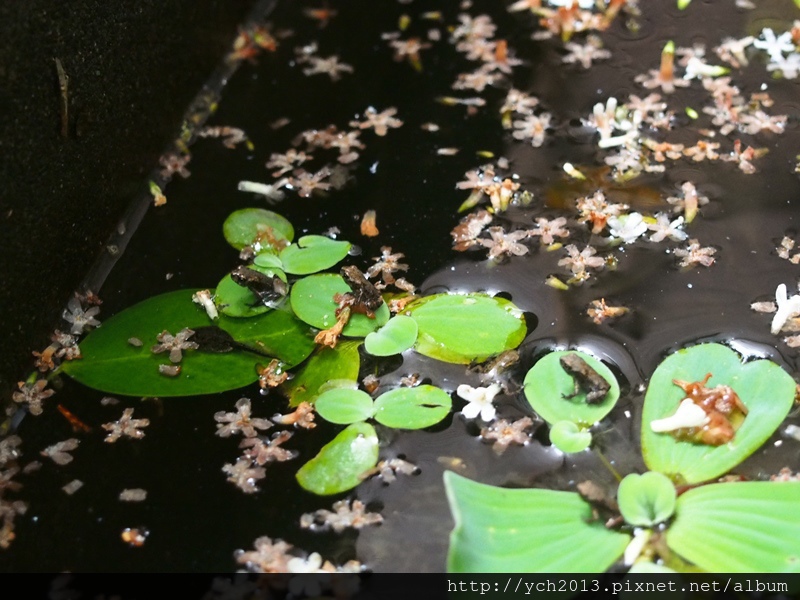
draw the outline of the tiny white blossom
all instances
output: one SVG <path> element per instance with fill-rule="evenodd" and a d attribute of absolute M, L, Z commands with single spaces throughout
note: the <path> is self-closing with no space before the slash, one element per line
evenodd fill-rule
<path fill-rule="evenodd" d="M 480 414 L 482 420 L 486 422 L 490 422 L 495 419 L 496 414 L 496 410 L 492 403 L 493 398 L 500 392 L 501 388 L 498 384 L 494 383 L 486 387 L 473 388 L 466 384 L 459 385 L 456 391 L 458 396 L 468 401 L 468 403 L 462 410 L 462 414 L 469 419 L 474 419 Z"/>
<path fill-rule="evenodd" d="M 780 284 L 776 290 L 776 298 L 777 310 L 773 318 L 771 326 L 771 334 L 778 334 L 788 319 L 799 314 L 800 314 L 800 295 L 795 295 L 788 299 L 787 289 L 785 284 Z"/>
<path fill-rule="evenodd" d="M 650 425 L 652 431 L 659 433 L 673 431 L 684 428 L 702 427 L 708 423 L 710 419 L 702 407 L 696 404 L 689 398 L 685 398 L 680 404 L 674 414 L 664 418 L 651 421 Z"/>
<path fill-rule="evenodd" d="M 762 39 L 756 39 L 752 44 L 754 47 L 767 52 L 773 61 L 782 60 L 784 52 L 792 52 L 795 48 L 790 32 L 786 32 L 777 37 L 771 28 L 764 28 L 761 33 Z"/>
<path fill-rule="evenodd" d="M 613 216 L 608 219 L 609 230 L 612 238 L 619 239 L 624 243 L 629 243 L 634 241 L 648 230 L 648 225 L 644 222 L 643 217 L 640 213 L 634 212 L 626 215 L 618 216 Z"/>
<path fill-rule="evenodd" d="M 655 232 L 650 236 L 649 241 L 654 242 L 658 242 L 662 241 L 666 238 L 676 241 L 682 241 L 687 239 L 688 234 L 680 229 L 684 223 L 684 218 L 681 216 L 670 222 L 669 218 L 666 214 L 660 213 L 656 215 L 656 222 L 648 225 L 648 229 Z"/>

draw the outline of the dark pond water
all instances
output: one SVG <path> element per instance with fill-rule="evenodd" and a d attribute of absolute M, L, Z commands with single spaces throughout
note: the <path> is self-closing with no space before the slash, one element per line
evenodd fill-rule
<path fill-rule="evenodd" d="M 711 201 L 689 228 L 690 236 L 717 250 L 714 266 L 678 269 L 672 250 L 681 244 L 636 242 L 614 251 L 619 264 L 564 292 L 544 284 L 550 275 L 569 277 L 557 263 L 564 251 L 548 252 L 531 243 L 529 254 L 489 263 L 485 249 L 454 253 L 449 232 L 460 220 L 456 210 L 469 193 L 455 188 L 466 172 L 488 162 L 478 151 L 506 157 L 534 202 L 497 216 L 495 224 L 528 229 L 538 217 L 576 216 L 574 211 L 545 206 L 544 197 L 569 181 L 560 167 L 566 162 L 589 168 L 604 164 L 593 133 L 580 125 L 596 102 L 648 93 L 632 77 L 657 67 L 662 47 L 671 38 L 679 48 L 757 33 L 764 27 L 787 30 L 796 14 L 790 2 L 762 2 L 755 11 L 738 9 L 731 2 L 696 2 L 680 13 L 671 1 L 647 0 L 634 33 L 619 18 L 601 37 L 613 57 L 586 70 L 561 63 L 562 43 L 531 40 L 536 20 L 525 12 L 509 13 L 501 3 L 476 1 L 460 9 L 455 3 L 350 1 L 322 28 L 302 14 L 307 3 L 280 3 L 270 18 L 274 30 L 293 29 L 276 50 L 244 64 L 228 82 L 210 124 L 243 128 L 255 148 L 226 149 L 219 140 L 205 139 L 193 144 L 189 178 L 176 177 L 166 189 L 168 204 L 149 212 L 99 292 L 103 301 L 101 319 L 153 295 L 178 289 L 211 287 L 237 264 L 237 253 L 222 239 L 221 224 L 230 211 L 262 205 L 284 214 L 300 233 L 321 233 L 334 226 L 362 250 L 348 261 L 364 269 L 385 245 L 405 254 L 409 278 L 425 294 L 443 291 L 484 291 L 503 294 L 532 316 L 519 361 L 510 374 L 513 390 L 539 355 L 553 348 L 578 347 L 607 362 L 622 380 L 624 397 L 595 433 L 596 448 L 621 473 L 644 470 L 637 442 L 643 386 L 666 354 L 699 341 L 724 341 L 748 357 L 769 357 L 796 377 L 798 353 L 769 332 L 771 316 L 751 311 L 752 301 L 772 299 L 778 283 L 794 286 L 798 267 L 775 255 L 781 237 L 796 234 L 799 187 L 796 173 L 798 96 L 795 81 L 771 79 L 762 56 L 732 76 L 745 95 L 766 89 L 775 101 L 768 113 L 790 116 L 785 134 L 740 135 L 745 145 L 770 148 L 769 154 L 755 161 L 758 172 L 747 176 L 734 163 L 675 161 L 662 173 L 642 175 L 629 185 L 632 208 L 650 214 L 670 207 L 648 199 L 676 195 L 682 182 L 691 180 Z M 565 457 L 539 431 L 531 443 L 498 455 L 478 437 L 479 428 L 456 413 L 432 430 L 408 433 L 382 430 L 382 457 L 404 456 L 421 470 L 388 486 L 373 478 L 341 497 L 318 497 L 299 489 L 293 473 L 338 431 L 322 421 L 313 432 L 299 432 L 287 446 L 300 451 L 301 459 L 270 466 L 257 494 L 245 494 L 226 481 L 222 466 L 237 459 L 237 439 L 216 437 L 214 412 L 231 410 L 241 396 L 252 398 L 254 415 L 268 417 L 287 408 L 279 394 L 259 395 L 257 386 L 216 395 L 158 400 L 120 397 L 117 406 L 101 406 L 102 394 L 65 378 L 41 417 L 27 416 L 19 426 L 23 467 L 44 447 L 73 436 L 82 440 L 71 463 L 59 467 L 46 458 L 40 471 L 15 477 L 24 487 L 0 496 L 2 500 L 24 499 L 29 509 L 14 520 L 16 539 L 0 555 L 0 570 L 232 571 L 236 549 L 250 549 L 258 536 L 278 537 L 339 564 L 355 557 L 375 571 L 443 571 L 451 520 L 441 480 L 447 467 L 489 484 L 567 489 L 590 478 L 611 485 L 613 478 L 596 451 Z M 382 137 L 364 131 L 365 147 L 352 167 L 350 184 L 324 195 L 301 199 L 291 192 L 275 207 L 236 188 L 240 180 L 271 182 L 265 163 L 272 152 L 285 152 L 299 131 L 335 124 L 341 130 L 368 107 L 395 108 L 404 125 Z M 476 67 L 447 41 L 460 13 L 491 15 L 500 38 L 524 61 L 505 82 L 478 94 L 451 90 L 453 80 Z M 501 126 L 499 111 L 510 84 L 537 97 L 555 124 L 540 148 L 516 140 Z M 327 507 L 339 498 L 359 498 L 385 517 L 382 526 L 342 534 L 310 532 L 299 527 L 300 514 Z M 381 379 L 385 386 L 412 372 L 451 392 L 461 383 L 479 384 L 476 374 L 407 352 L 401 366 Z M 799 442 L 776 435 L 736 472 L 758 478 L 798 464 Z M 421 53 L 422 71 L 396 60 L 382 32 L 394 32 L 403 14 L 413 17 L 403 39 L 438 30 L 442 39 Z M 691 145 L 708 119 L 693 124 L 682 107 L 702 108 L 709 97 L 697 81 L 668 99 L 677 131 L 669 139 Z M 293 49 L 316 41 L 319 56 L 336 55 L 355 69 L 334 82 L 325 74 L 304 76 Z M 126 406 L 151 422 L 143 439 L 104 444 L 101 424 L 117 419 Z M 631 308 L 631 313 L 597 326 L 585 315 L 587 304 L 600 297 Z M 499 397 L 499 416 L 514 418 L 532 413 L 520 392 Z M 487 102 L 475 112 L 437 102 L 438 96 L 480 96 Z M 361 214 L 376 209 L 380 236 L 368 239 L 358 233 Z M 143 547 L 129 547 L 119 537 L 127 527 L 145 527 L 150 533 Z M 91 426 L 93 432 L 76 434 L 54 406 L 59 403 Z M 572 222 L 570 244 L 600 243 L 583 225 Z M 117 497 L 123 488 L 146 488 L 146 502 L 122 504 Z M 60 488 L 76 478 L 85 485 L 69 497 Z M 459 148 L 454 157 L 437 154 L 437 148 Z M 291 122 L 278 130 L 269 126 L 283 116 Z M 440 125 L 435 133 L 420 128 L 428 121 Z M 729 151 L 734 135 L 717 140 Z M 440 10 L 441 20 L 422 16 Z"/>

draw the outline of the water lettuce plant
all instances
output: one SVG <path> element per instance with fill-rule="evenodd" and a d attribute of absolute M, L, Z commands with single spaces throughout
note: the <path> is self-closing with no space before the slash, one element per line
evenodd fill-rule
<path fill-rule="evenodd" d="M 795 383 L 779 366 L 764 359 L 743 363 L 737 354 L 721 344 L 701 344 L 675 353 L 663 361 L 652 376 L 646 396 L 642 422 L 642 446 L 649 472 L 629 474 L 620 481 L 615 499 L 564 491 L 533 489 L 505 489 L 474 482 L 452 472 L 445 473 L 445 485 L 455 522 L 448 558 L 448 568 L 453 571 L 550 571 L 555 572 L 604 571 L 620 560 L 639 571 L 659 567 L 673 570 L 740 571 L 800 571 L 800 523 L 795 516 L 800 497 L 800 481 L 725 481 L 706 483 L 728 472 L 758 448 L 787 416 L 794 399 Z M 746 406 L 747 415 L 727 444 L 711 445 L 669 432 L 652 432 L 651 423 L 676 409 L 685 392 L 677 382 L 702 380 L 711 372 L 710 382 L 724 387 L 706 388 L 706 393 L 732 389 Z"/>

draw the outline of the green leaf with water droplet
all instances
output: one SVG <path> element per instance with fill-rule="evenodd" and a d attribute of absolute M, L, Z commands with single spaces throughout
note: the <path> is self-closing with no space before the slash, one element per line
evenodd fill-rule
<path fill-rule="evenodd" d="M 343 380 L 349 380 L 356 384 L 358 376 L 360 363 L 358 351 L 358 343 L 351 341 L 340 341 L 335 348 L 320 347 L 299 370 L 294 377 L 282 385 L 280 389 L 289 398 L 291 407 L 295 407 L 302 402 L 314 403 L 317 398 L 331 381 L 337 381 L 340 388 Z"/>
<path fill-rule="evenodd" d="M 377 331 L 368 334 L 364 341 L 365 350 L 375 356 L 388 356 L 399 354 L 412 347 L 417 339 L 418 327 L 414 319 L 405 315 L 396 315 Z"/>
<path fill-rule="evenodd" d="M 231 317 L 250 317 L 262 314 L 273 309 L 259 300 L 254 293 L 244 286 L 238 285 L 228 273 L 220 281 L 215 291 L 214 301 L 220 312 Z M 278 269 L 262 267 L 254 264 L 247 267 L 264 274 L 268 277 L 278 276 L 282 281 L 287 282 L 286 274 Z"/>
<path fill-rule="evenodd" d="M 633 473 L 624 477 L 620 483 L 617 494 L 617 499 L 622 516 L 629 525 L 644 527 L 651 527 L 665 521 L 671 517 L 675 510 L 676 502 L 676 492 L 674 484 L 663 474 L 651 471 L 640 475 Z"/>
<path fill-rule="evenodd" d="M 318 272 L 332 267 L 346 257 L 351 247 L 350 242 L 333 240 L 325 236 L 313 235 L 308 235 L 300 238 L 296 244 L 292 244 L 281 251 L 279 256 L 284 268 L 287 273 L 298 275 L 305 275 Z"/>
<path fill-rule="evenodd" d="M 772 434 L 786 417 L 794 402 L 796 382 L 780 366 L 768 360 L 757 360 L 744 363 L 736 352 L 720 344 L 701 344 L 676 352 L 668 357 L 658 366 L 649 383 L 642 411 L 642 450 L 645 462 L 650 470 L 662 472 L 678 483 L 700 483 L 723 475 L 757 450 Z M 749 411 L 730 442 L 717 446 L 679 440 L 669 433 L 652 432 L 651 423 L 674 414 L 685 395 L 684 390 L 672 381 L 701 382 L 708 372 L 712 375 L 705 387 L 713 388 L 718 385 L 729 385 Z"/>
<path fill-rule="evenodd" d="M 156 336 L 165 330 L 174 335 L 183 328 L 193 328 L 212 324 L 205 311 L 191 300 L 195 289 L 172 292 L 150 298 L 111 317 L 81 341 L 82 359 L 64 362 L 60 370 L 86 385 L 107 393 L 134 396 L 187 396 L 215 393 L 243 387 L 257 380 L 256 364 L 268 361 L 265 357 L 239 350 L 223 353 L 211 353 L 188 349 L 183 351 L 180 374 L 175 378 L 159 374 L 158 365 L 169 363 L 166 353 L 153 354 L 150 348 L 157 343 Z M 309 327 L 284 310 L 274 310 L 251 319 L 235 319 L 222 315 L 213 323 L 228 332 L 237 341 L 260 348 L 283 361 L 290 367 L 302 362 L 315 347 Z M 127 342 L 131 338 L 137 338 L 143 342 L 142 347 L 134 347 Z"/>
<path fill-rule="evenodd" d="M 423 385 L 411 388 L 403 387 L 384 393 L 375 400 L 375 420 L 389 427 L 401 429 L 420 429 L 431 426 L 439 422 L 449 414 L 452 406 L 452 400 L 449 394 L 437 387 L 430 385 Z"/>
<path fill-rule="evenodd" d="M 352 291 L 343 278 L 337 274 L 317 274 L 308 276 L 296 282 L 292 287 L 290 297 L 292 309 L 301 320 L 319 329 L 328 329 L 336 323 L 336 315 L 337 305 L 333 298 L 337 294 L 345 294 Z M 370 318 L 363 314 L 353 313 L 343 331 L 343 335 L 353 337 L 363 337 L 382 326 L 389 320 L 390 314 L 387 305 L 383 302 L 375 313 L 374 318 Z"/>
<path fill-rule="evenodd" d="M 631 538 L 628 534 L 606 529 L 600 520 L 592 519 L 592 507 L 576 493 L 538 489 L 507 489 L 474 482 L 452 472 L 445 472 L 444 482 L 455 526 L 450 538 L 448 557 L 448 572 L 547 572 L 556 573 L 579 572 L 603 572 L 621 557 Z"/>
<path fill-rule="evenodd" d="M 350 425 L 321 449 L 318 455 L 302 466 L 296 475 L 298 483 L 306 490 L 319 495 L 329 495 L 341 493 L 357 486 L 361 481 L 361 475 L 374 468 L 378 461 L 379 449 L 378 439 L 374 429 L 371 425 L 361 422 Z"/>
<path fill-rule="evenodd" d="M 471 294 L 438 294 L 422 298 L 406 306 L 408 313 L 418 324 L 418 334 L 415 349 L 422 354 L 446 362 L 465 364 L 482 360 L 518 346 L 526 335 L 526 325 L 523 313 L 511 302 L 502 298 L 475 293 Z"/>
<path fill-rule="evenodd" d="M 318 414 L 327 421 L 338 424 L 349 424 L 367 420 L 375 414 L 374 400 L 365 392 L 357 389 L 337 388 L 322 392 L 315 402 L 315 408 Z"/>
<path fill-rule="evenodd" d="M 538 360 L 526 375 L 524 382 L 525 395 L 534 410 L 551 425 L 560 421 L 571 421 L 586 428 L 591 426 L 609 413 L 619 398 L 619 384 L 610 369 L 600 361 L 586 353 L 579 351 L 556 351 L 548 354 Z M 586 391 L 579 388 L 578 392 L 573 398 L 567 398 L 575 393 L 575 379 L 561 366 L 560 358 L 568 354 L 574 354 L 581 358 L 609 384 L 609 391 L 600 402 L 593 404 L 586 403 Z"/>
<path fill-rule="evenodd" d="M 551 443 L 557 448 L 565 453 L 575 453 L 580 452 L 586 449 L 591 445 L 592 439 L 592 435 L 587 429 L 583 429 L 573 422 L 567 420 L 557 422 L 551 426 L 549 435 Z"/>
<path fill-rule="evenodd" d="M 800 572 L 800 520 L 797 515 L 800 504 L 800 482 L 794 481 L 776 482 L 736 482 L 711 484 L 688 490 L 678 498 L 675 511 L 676 517 L 665 533 L 668 547 L 702 569 L 713 572 L 740 572 L 755 573 Z"/>
<path fill-rule="evenodd" d="M 259 208 L 247 208 L 235 211 L 228 216 L 223 224 L 223 234 L 227 242 L 236 249 L 240 250 L 258 240 L 264 251 L 275 252 L 279 251 L 286 243 L 291 242 L 294 236 L 294 229 L 290 222 L 282 216 L 274 212 Z M 276 241 L 281 246 L 276 248 L 274 244 Z"/>

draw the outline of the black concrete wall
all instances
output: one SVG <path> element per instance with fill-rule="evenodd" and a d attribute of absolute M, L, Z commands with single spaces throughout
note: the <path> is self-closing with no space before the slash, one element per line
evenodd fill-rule
<path fill-rule="evenodd" d="M 157 164 L 158 156 L 177 131 L 183 112 L 236 36 L 236 25 L 246 15 L 254 0 L 16 0 L 0 3 L 0 393 L 3 397 L 32 364 L 31 352 L 45 347 L 70 292 L 80 283 L 128 201 L 140 190 L 145 174 Z M 59 83 L 54 58 L 59 58 L 69 78 L 69 136 L 62 137 Z"/>

